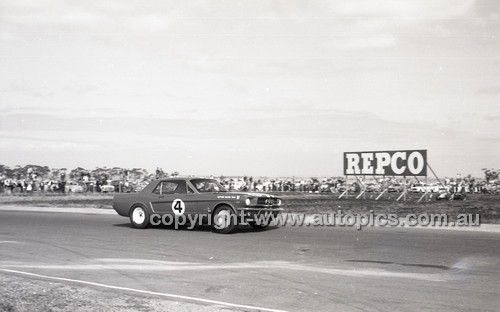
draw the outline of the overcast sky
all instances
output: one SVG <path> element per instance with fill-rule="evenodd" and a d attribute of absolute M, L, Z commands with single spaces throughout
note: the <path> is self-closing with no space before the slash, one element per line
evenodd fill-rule
<path fill-rule="evenodd" d="M 33 164 L 72 168 L 80 166 L 92 169 L 98 166 L 142 167 L 151 170 L 159 166 L 167 172 L 178 171 L 184 174 L 279 176 L 329 176 L 342 174 L 342 153 L 348 151 L 414 149 L 428 149 L 428 161 L 440 176 L 454 176 L 458 173 L 480 176 L 482 167 L 500 168 L 500 1 L 439 0 L 289 1 L 87 1 L 3 0 L 0 6 L 0 163 L 11 166 Z"/>

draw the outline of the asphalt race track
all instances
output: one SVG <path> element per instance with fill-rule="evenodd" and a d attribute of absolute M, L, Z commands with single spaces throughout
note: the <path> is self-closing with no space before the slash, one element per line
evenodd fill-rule
<path fill-rule="evenodd" d="M 360 231 L 353 228 L 329 227 L 285 227 L 256 231 L 242 226 L 237 233 L 226 235 L 216 234 L 206 227 L 176 230 L 165 226 L 140 230 L 131 228 L 127 219 L 116 215 L 71 213 L 8 211 L 0 211 L 0 274 L 15 274 L 37 279 L 57 278 L 61 282 L 120 293 L 155 296 L 166 299 L 245 311 L 264 310 L 313 311 L 498 311 L 500 304 L 500 234 L 484 232 L 396 228 L 365 228 Z"/>

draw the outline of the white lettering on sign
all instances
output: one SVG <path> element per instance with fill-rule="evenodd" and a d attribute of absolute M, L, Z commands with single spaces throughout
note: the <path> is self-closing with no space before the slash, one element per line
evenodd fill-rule
<path fill-rule="evenodd" d="M 389 153 L 385 152 L 381 152 L 379 153 L 375 153 L 375 156 L 377 161 L 377 165 L 376 169 L 375 174 L 383 175 L 385 172 L 385 167 L 389 166 L 391 162 L 391 158 Z"/>
<path fill-rule="evenodd" d="M 427 176 L 427 150 L 407 150 L 405 151 L 388 151 L 366 152 L 352 152 L 344 153 L 344 175 L 382 175 L 405 176 Z"/>
<path fill-rule="evenodd" d="M 423 157 L 419 152 L 414 152 L 409 155 L 408 160 L 408 167 L 411 173 L 415 175 L 416 175 L 421 172 L 424 166 L 425 162 Z"/>
<path fill-rule="evenodd" d="M 351 175 L 354 174 L 360 174 L 359 164 L 360 158 L 358 154 L 348 154 L 350 153 L 346 154 L 347 164 L 347 168 L 346 172 Z"/>
<path fill-rule="evenodd" d="M 363 160 L 363 168 L 361 172 L 363 174 L 373 174 L 373 168 L 372 164 L 373 158 L 373 154 L 368 154 L 368 153 L 366 154 L 362 154 L 361 156 Z"/>
<path fill-rule="evenodd" d="M 391 163 L 391 168 L 396 175 L 400 175 L 405 171 L 406 167 L 407 166 L 404 166 L 398 167 L 398 159 L 406 160 L 406 154 L 402 152 L 397 152 L 392 156 Z"/>

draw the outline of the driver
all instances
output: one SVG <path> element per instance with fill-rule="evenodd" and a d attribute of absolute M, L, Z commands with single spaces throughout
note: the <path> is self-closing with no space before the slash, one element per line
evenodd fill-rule
<path fill-rule="evenodd" d="M 196 183 L 196 187 L 199 192 L 210 192 L 210 187 L 209 183 L 205 182 L 198 182 L 200 183 Z"/>

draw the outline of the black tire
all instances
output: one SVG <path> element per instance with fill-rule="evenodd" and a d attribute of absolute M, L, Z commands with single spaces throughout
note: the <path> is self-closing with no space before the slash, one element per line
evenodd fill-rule
<path fill-rule="evenodd" d="M 148 211 L 144 206 L 140 205 L 136 205 L 131 209 L 130 214 L 130 221 L 133 227 L 135 228 L 142 229 L 146 228 L 149 224 L 150 215 Z"/>
<path fill-rule="evenodd" d="M 263 229 L 269 226 L 267 225 L 269 224 L 258 224 L 254 221 L 251 221 L 247 223 L 253 228 L 257 230 Z"/>
<path fill-rule="evenodd" d="M 218 233 L 225 234 L 231 233 L 235 229 L 236 225 L 236 219 L 232 208 L 226 205 L 224 205 L 217 208 L 214 212 L 212 218 L 214 231 Z"/>

